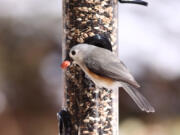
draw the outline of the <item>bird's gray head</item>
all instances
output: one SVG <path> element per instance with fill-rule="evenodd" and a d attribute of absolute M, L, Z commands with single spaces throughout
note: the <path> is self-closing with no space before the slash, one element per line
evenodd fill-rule
<path fill-rule="evenodd" d="M 90 52 L 94 47 L 92 45 L 84 44 L 79 44 L 71 48 L 70 53 L 69 51 L 69 55 L 73 60 L 73 61 L 77 63 L 81 63 L 88 52 Z"/>

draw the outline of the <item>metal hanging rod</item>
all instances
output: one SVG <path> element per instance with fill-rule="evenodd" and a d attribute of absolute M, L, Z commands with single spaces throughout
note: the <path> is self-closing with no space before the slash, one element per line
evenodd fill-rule
<path fill-rule="evenodd" d="M 148 6 L 148 2 L 140 0 L 119 0 L 120 3 L 126 3 L 133 4 L 137 4 L 141 5 Z"/>

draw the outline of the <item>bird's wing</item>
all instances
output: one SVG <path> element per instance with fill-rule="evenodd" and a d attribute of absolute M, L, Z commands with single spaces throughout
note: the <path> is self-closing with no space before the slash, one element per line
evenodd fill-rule
<path fill-rule="evenodd" d="M 134 101 L 137 105 L 142 111 L 151 112 L 155 112 L 155 110 L 143 95 L 142 94 L 141 95 L 139 91 L 133 88 L 127 84 L 123 83 L 123 87 L 124 89 Z"/>
<path fill-rule="evenodd" d="M 96 48 L 88 54 L 87 55 L 84 59 L 85 66 L 91 71 L 101 76 L 107 77 L 117 81 L 120 81 L 125 82 L 135 87 L 140 87 L 138 83 L 136 82 L 134 78 L 127 69 L 125 65 L 119 60 L 117 56 L 116 56 L 111 52 L 105 49 L 99 48 L 98 49 Z"/>

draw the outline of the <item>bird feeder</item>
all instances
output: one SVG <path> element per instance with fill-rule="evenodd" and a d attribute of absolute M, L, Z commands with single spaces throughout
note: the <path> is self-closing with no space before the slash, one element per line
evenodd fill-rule
<path fill-rule="evenodd" d="M 119 121 L 118 114 L 118 91 L 112 91 L 111 89 L 101 88 L 97 88 L 93 82 L 86 76 L 79 66 L 72 64 L 68 69 L 64 71 L 64 94 L 62 110 L 58 115 L 60 123 L 59 127 L 61 135 L 119 135 L 118 130 L 119 127 L 118 122 Z M 105 48 L 117 53 L 118 43 L 117 45 L 118 32 L 118 0 L 63 0 L 63 41 L 62 45 L 63 51 L 63 60 L 67 58 L 70 49 L 75 45 L 81 43 L 86 43 L 94 45 Z M 119 1 L 125 3 L 135 3 L 142 4 L 142 1 Z"/>

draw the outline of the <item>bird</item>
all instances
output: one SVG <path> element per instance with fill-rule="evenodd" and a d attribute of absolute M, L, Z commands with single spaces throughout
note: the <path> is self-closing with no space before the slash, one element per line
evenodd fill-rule
<path fill-rule="evenodd" d="M 133 76 L 131 74 L 123 62 L 112 52 L 107 49 L 102 48 L 94 45 L 83 43 L 82 44 L 78 44 L 72 47 L 69 52 L 69 56 L 73 61 L 73 63 L 77 64 L 94 83 L 98 88 L 105 88 L 114 90 L 118 90 L 121 86 L 123 88 L 134 101 L 141 110 L 149 113 L 150 112 L 155 112 L 154 108 L 142 94 L 137 90 L 140 86 Z"/>

